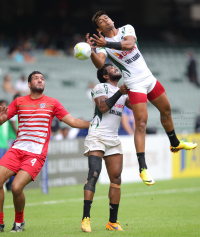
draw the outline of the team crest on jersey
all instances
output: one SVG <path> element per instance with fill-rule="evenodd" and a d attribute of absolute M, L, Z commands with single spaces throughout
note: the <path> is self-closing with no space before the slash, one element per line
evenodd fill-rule
<path fill-rule="evenodd" d="M 41 109 L 44 109 L 46 107 L 46 103 L 41 103 L 40 106 Z"/>

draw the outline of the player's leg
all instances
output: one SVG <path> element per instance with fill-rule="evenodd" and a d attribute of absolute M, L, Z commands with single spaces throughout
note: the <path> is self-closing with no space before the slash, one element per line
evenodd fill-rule
<path fill-rule="evenodd" d="M 148 97 L 153 105 L 160 111 L 160 119 L 161 123 L 164 128 L 167 135 L 170 141 L 171 146 L 171 150 L 172 152 L 176 152 L 180 150 L 181 149 L 186 149 L 188 150 L 196 148 L 197 144 L 184 142 L 185 141 L 179 141 L 176 135 L 172 118 L 171 108 L 170 103 L 167 96 L 163 86 L 158 82 L 157 82 L 151 93 L 152 96 L 154 94 L 153 99 L 148 93 Z"/>
<path fill-rule="evenodd" d="M 3 166 L 0 165 L 0 232 L 3 232 L 4 230 L 4 214 L 3 210 L 4 200 L 4 191 L 3 186 L 7 179 L 14 175 L 15 175 L 15 173 L 7 168 Z"/>
<path fill-rule="evenodd" d="M 4 214 L 3 212 L 4 198 L 4 194 L 3 185 L 7 179 L 14 175 L 18 172 L 20 165 L 19 155 L 17 150 L 11 148 L 11 149 L 7 151 L 0 161 L 0 220 L 1 218 L 0 224 L 4 223 L 3 222 L 3 218 Z M 4 228 L 2 228 L 3 226 L 2 224 L 1 229 L 2 232 Z"/>
<path fill-rule="evenodd" d="M 12 232 L 21 231 L 20 229 L 22 229 L 23 231 L 24 225 L 24 214 L 25 200 L 25 196 L 23 190 L 26 185 L 32 181 L 32 177 L 26 171 L 22 170 L 20 170 L 17 174 L 12 184 L 12 189 L 13 199 L 15 211 L 15 217 L 13 229 L 11 230 Z"/>
<path fill-rule="evenodd" d="M 29 152 L 21 151 L 22 155 L 21 156 L 21 162 L 20 169 L 15 178 L 12 184 L 12 189 L 13 199 L 15 211 L 15 218 L 13 227 L 11 231 L 12 232 L 19 232 L 23 230 L 24 230 L 24 224 L 25 226 L 24 218 L 25 198 L 24 192 L 23 191 L 24 187 L 32 181 L 35 180 L 36 176 L 38 175 L 42 168 L 46 157 L 34 154 L 31 155 Z"/>
<path fill-rule="evenodd" d="M 123 230 L 118 222 L 118 211 L 120 200 L 121 192 L 120 188 L 121 182 L 121 176 L 123 161 L 123 155 L 121 154 L 113 154 L 115 155 L 106 156 L 105 158 L 105 162 L 107 170 L 110 180 L 109 196 L 110 202 L 109 204 L 110 208 L 110 216 L 109 221 L 106 225 L 106 228 L 110 230 Z"/>
<path fill-rule="evenodd" d="M 130 91 L 128 92 L 129 96 L 131 105 L 135 120 L 135 130 L 134 139 L 139 166 L 140 177 L 142 178 L 143 182 L 147 185 L 152 185 L 155 183 L 148 171 L 145 159 L 145 146 L 146 126 L 148 117 L 147 106 L 147 96 L 145 93 L 141 93 Z M 141 88 L 141 92 L 144 89 L 139 87 L 139 91 Z"/>
<path fill-rule="evenodd" d="M 90 221 L 90 210 L 91 208 L 94 195 L 97 181 L 99 177 L 101 171 L 102 165 L 102 159 L 104 152 L 99 150 L 95 151 L 89 151 L 88 158 L 88 162 L 89 168 L 88 177 L 85 185 L 84 186 L 84 205 L 83 212 L 82 225 L 81 227 L 83 231 L 87 232 L 91 232 Z"/>

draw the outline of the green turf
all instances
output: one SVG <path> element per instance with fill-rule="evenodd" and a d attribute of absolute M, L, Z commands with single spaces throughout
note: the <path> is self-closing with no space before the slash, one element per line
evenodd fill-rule
<path fill-rule="evenodd" d="M 119 213 L 119 219 L 121 224 L 125 231 L 124 232 L 108 231 L 105 228 L 108 218 L 109 213 L 107 193 L 108 193 L 108 185 L 97 185 L 96 193 L 91 212 L 92 228 L 92 233 L 85 233 L 81 232 L 80 225 L 82 214 L 82 205 L 83 185 L 54 188 L 50 189 L 49 195 L 42 195 L 39 189 L 25 191 L 27 205 L 25 211 L 25 215 L 26 227 L 24 233 L 9 233 L 13 223 L 14 210 L 12 206 L 12 195 L 8 192 L 5 196 L 5 221 L 6 227 L 4 233 L 0 233 L 3 236 L 11 236 L 46 237 L 57 236 L 61 237 L 84 236 L 88 235 L 97 236 L 120 236 L 155 237 L 196 237 L 200 236 L 200 178 L 193 178 L 189 179 L 181 179 L 157 182 L 154 186 L 147 187 L 142 183 L 122 184 L 122 195 Z"/>

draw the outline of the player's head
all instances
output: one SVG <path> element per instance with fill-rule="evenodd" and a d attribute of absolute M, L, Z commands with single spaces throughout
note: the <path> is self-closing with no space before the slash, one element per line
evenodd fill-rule
<path fill-rule="evenodd" d="M 7 107 L 7 103 L 8 104 L 6 100 L 0 100 L 0 106 L 5 107 Z"/>
<path fill-rule="evenodd" d="M 19 97 L 21 97 L 21 94 L 20 93 L 16 93 L 13 97 L 13 101 Z"/>
<path fill-rule="evenodd" d="M 44 78 L 43 74 L 41 72 L 37 71 L 34 71 L 29 75 L 28 80 L 28 85 L 31 90 L 31 92 L 36 93 L 43 93 L 45 85 Z"/>
<path fill-rule="evenodd" d="M 103 66 L 103 68 L 97 70 L 97 77 L 100 82 L 103 83 L 111 81 L 116 81 L 118 82 L 121 78 L 122 77 L 121 73 L 119 73 L 118 69 L 113 66 L 112 64 L 108 63 Z"/>
<path fill-rule="evenodd" d="M 98 11 L 92 18 L 92 22 L 96 30 L 101 33 L 107 33 L 105 32 L 109 31 L 114 28 L 114 23 L 108 16 L 105 11 Z"/>

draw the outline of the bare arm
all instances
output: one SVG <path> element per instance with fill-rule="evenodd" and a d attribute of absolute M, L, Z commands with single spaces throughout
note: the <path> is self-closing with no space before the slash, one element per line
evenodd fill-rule
<path fill-rule="evenodd" d="M 122 85 L 119 89 L 113 96 L 108 99 L 108 97 L 104 95 L 105 96 L 100 96 L 96 98 L 95 97 L 95 102 L 97 106 L 101 113 L 105 113 L 110 110 L 113 105 L 114 107 L 114 105 L 120 97 L 123 94 L 127 94 L 127 87 L 124 85 Z M 115 98 L 115 97 L 119 91 L 121 91 L 120 92 L 119 94 L 120 95 Z M 109 101 L 110 100 L 112 101 Z"/>
<path fill-rule="evenodd" d="M 8 108 L 0 106 L 0 125 L 1 125 L 7 121 L 8 119 L 7 120 L 8 112 Z"/>
<path fill-rule="evenodd" d="M 101 69 L 103 67 L 106 60 L 106 55 L 103 53 L 99 53 L 97 54 L 93 51 L 92 50 L 91 59 L 93 63 L 97 69 Z"/>
<path fill-rule="evenodd" d="M 105 113 L 111 109 L 107 106 L 107 105 L 105 101 L 107 101 L 105 100 L 109 98 L 106 96 L 101 96 L 96 98 L 95 97 L 95 102 L 98 108 L 101 113 Z"/>
<path fill-rule="evenodd" d="M 91 41 L 90 35 L 91 34 L 87 33 L 85 38 L 85 42 L 88 43 L 91 47 L 92 48 L 91 59 L 93 63 L 97 69 L 101 69 L 103 67 L 106 60 L 106 55 L 102 53 L 96 54 L 93 49 L 94 49 L 93 44 L 95 43 Z"/>
<path fill-rule="evenodd" d="M 124 37 L 124 40 L 120 42 L 121 44 L 121 49 L 118 50 L 132 50 L 134 47 L 136 40 L 137 39 L 133 36 L 128 36 Z M 106 47 L 106 43 L 107 43 L 104 37 L 99 33 L 99 36 L 95 35 L 96 34 L 92 35 L 95 37 L 90 37 L 90 43 L 92 43 L 92 41 L 96 43 L 96 46 L 94 47 Z M 116 49 L 118 49 L 117 47 Z"/>
<path fill-rule="evenodd" d="M 86 121 L 72 117 L 70 114 L 68 114 L 62 118 L 62 121 L 68 125 L 74 128 L 86 129 L 89 128 L 90 124 L 90 122 L 88 121 Z"/>
<path fill-rule="evenodd" d="M 125 38 L 124 36 L 124 41 L 121 41 L 122 49 L 123 50 L 132 50 L 134 47 L 136 40 L 137 39 L 133 36 L 126 36 Z"/>

